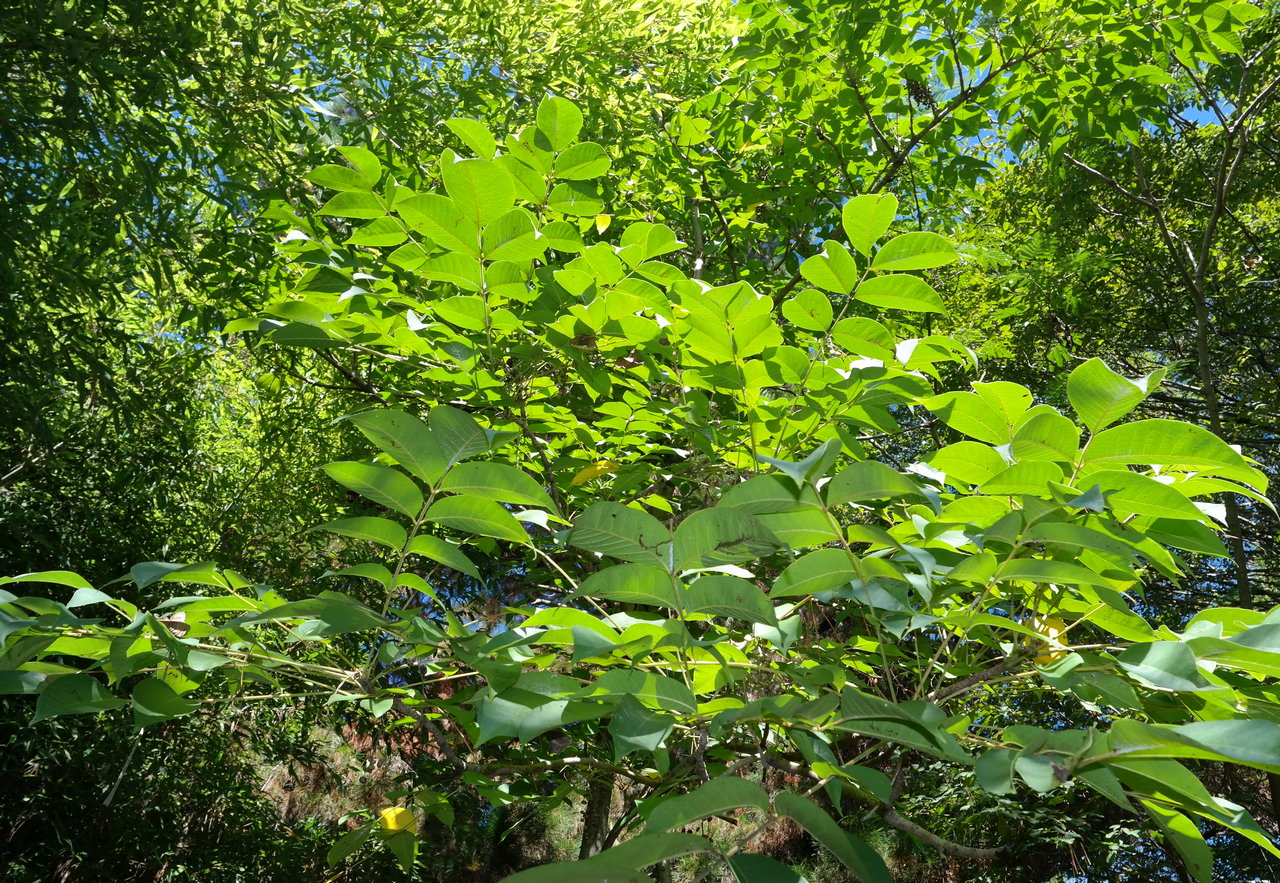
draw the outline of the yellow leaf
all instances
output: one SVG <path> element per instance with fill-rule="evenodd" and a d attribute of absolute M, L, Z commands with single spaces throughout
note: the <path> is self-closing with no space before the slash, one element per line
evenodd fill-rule
<path fill-rule="evenodd" d="M 571 486 L 579 486 L 591 480 L 607 474 L 615 473 L 621 465 L 611 460 L 601 460 L 585 467 L 577 473 L 571 481 Z"/>
<path fill-rule="evenodd" d="M 1041 635 L 1048 641 L 1061 643 L 1068 626 L 1064 621 L 1056 617 L 1050 617 L 1043 619 L 1032 620 L 1031 628 Z M 1038 665 L 1047 665 L 1062 659 L 1067 655 L 1067 651 L 1063 650 L 1046 648 L 1034 657 L 1033 662 Z"/>
<path fill-rule="evenodd" d="M 415 835 L 418 831 L 416 818 L 408 808 L 392 806 L 382 810 L 379 819 L 379 825 L 384 830 L 393 833 L 406 830 Z"/>

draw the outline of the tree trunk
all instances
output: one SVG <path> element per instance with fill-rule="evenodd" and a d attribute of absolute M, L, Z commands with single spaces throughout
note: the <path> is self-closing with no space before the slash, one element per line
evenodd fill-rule
<path fill-rule="evenodd" d="M 583 812 L 581 845 L 578 859 L 586 859 L 600 852 L 609 830 L 609 812 L 613 796 L 614 779 L 610 776 L 593 781 L 588 789 L 586 805 Z"/>

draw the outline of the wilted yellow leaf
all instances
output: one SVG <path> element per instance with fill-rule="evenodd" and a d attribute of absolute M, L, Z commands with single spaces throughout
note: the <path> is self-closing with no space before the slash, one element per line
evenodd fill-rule
<path fill-rule="evenodd" d="M 1060 642 L 1067 629 L 1066 622 L 1056 617 L 1050 617 L 1031 621 L 1030 627 L 1049 641 Z M 1058 661 L 1067 655 L 1067 651 L 1058 649 L 1051 649 L 1047 648 L 1033 658 L 1036 665 L 1046 665 Z"/>
<path fill-rule="evenodd" d="M 416 834 L 418 829 L 416 819 L 409 809 L 402 807 L 387 807 L 380 812 L 379 825 L 383 830 L 391 832 L 407 831 Z"/>
<path fill-rule="evenodd" d="M 621 465 L 611 460 L 600 460 L 585 467 L 577 473 L 571 481 L 571 486 L 578 486 L 598 477 L 616 472 Z"/>

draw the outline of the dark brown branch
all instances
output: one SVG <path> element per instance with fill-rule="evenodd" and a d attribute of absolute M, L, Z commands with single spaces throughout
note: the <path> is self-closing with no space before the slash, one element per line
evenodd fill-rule
<path fill-rule="evenodd" d="M 468 768 L 466 762 L 458 755 L 448 743 L 447 736 L 436 722 L 427 717 L 416 709 L 409 706 L 401 699 L 397 697 L 392 701 L 396 710 L 418 722 L 431 736 L 440 752 L 459 774 L 465 772 Z"/>
<path fill-rule="evenodd" d="M 965 860 L 986 863 L 991 862 L 1010 851 L 1010 847 L 986 848 L 973 847 L 955 843 L 945 839 L 904 818 L 887 805 L 881 805 L 877 812 L 887 825 L 895 829 L 915 837 L 943 855 Z"/>

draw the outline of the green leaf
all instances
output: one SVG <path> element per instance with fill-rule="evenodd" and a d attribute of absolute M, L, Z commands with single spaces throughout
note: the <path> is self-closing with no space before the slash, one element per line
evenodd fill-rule
<path fill-rule="evenodd" d="M 888 274 L 869 278 L 858 285 L 854 295 L 855 299 L 883 309 L 894 309 L 913 312 L 945 313 L 946 309 L 938 293 L 927 283 L 918 277 L 904 274 Z"/>
<path fill-rule="evenodd" d="M 478 258 L 480 252 L 480 238 L 477 224 L 466 216 L 453 200 L 438 194 L 422 194 L 396 204 L 396 210 L 412 229 L 428 237 L 432 243 L 450 251 Z"/>
<path fill-rule="evenodd" d="M 741 510 L 725 508 L 715 508 L 696 511 L 683 520 L 676 529 L 674 538 L 675 569 L 703 568 L 752 560 L 766 556 L 781 548 L 782 544 L 775 535 L 753 517 Z"/>
<path fill-rule="evenodd" d="M 311 529 L 325 531 L 366 541 L 385 546 L 398 552 L 404 545 L 407 539 L 407 533 L 401 525 L 382 517 L 360 516 L 330 522 Z"/>
<path fill-rule="evenodd" d="M 652 878 L 624 863 L 620 864 L 605 858 L 610 850 L 584 861 L 568 861 L 534 867 L 505 878 L 503 883 L 565 883 L 571 879 L 574 883 L 653 883 Z"/>
<path fill-rule="evenodd" d="M 729 864 L 737 883 L 810 883 L 807 879 L 789 867 L 767 856 L 748 853 L 739 853 L 729 857 Z"/>
<path fill-rule="evenodd" d="M 571 216 L 590 217 L 600 213 L 604 206 L 598 195 L 594 185 L 587 185 L 581 182 L 570 181 L 556 185 L 546 199 L 548 208 Z"/>
<path fill-rule="evenodd" d="M 666 800 L 660 804 L 649 814 L 644 834 L 663 833 L 699 820 L 744 807 L 752 807 L 767 813 L 769 806 L 768 795 L 760 786 L 746 780 L 734 777 L 725 777 L 710 780 L 691 793 Z"/>
<path fill-rule="evenodd" d="M 482 267 L 478 260 L 460 253 L 449 252 L 433 256 L 416 268 L 416 274 L 425 279 L 448 283 L 466 291 L 479 291 L 482 287 Z M 484 327 L 481 320 L 480 329 Z"/>
<path fill-rule="evenodd" d="M 1193 821 L 1181 813 L 1156 802 L 1143 800 L 1142 804 L 1166 839 L 1183 859 L 1183 864 L 1196 883 L 1212 883 L 1213 853 Z"/>
<path fill-rule="evenodd" d="M 595 682 L 584 687 L 577 693 L 580 698 L 590 697 L 595 698 L 631 696 L 646 703 L 650 707 L 686 714 L 694 714 L 697 710 L 697 700 L 688 687 L 679 680 L 660 674 L 633 669 L 611 669 L 600 676 Z"/>
<path fill-rule="evenodd" d="M 924 497 L 918 485 L 909 478 L 878 461 L 865 460 L 851 464 L 832 479 L 827 488 L 827 502 L 829 506 L 885 499 L 918 498 Z"/>
<path fill-rule="evenodd" d="M 18 582 L 32 582 L 66 586 L 77 589 L 88 589 L 92 588 L 91 584 L 83 577 L 73 572 L 58 570 L 32 572 L 10 577 L 0 577 L 0 585 Z"/>
<path fill-rule="evenodd" d="M 333 164 L 324 164 L 309 172 L 304 177 L 318 186 L 337 191 L 371 191 L 377 182 L 370 181 L 358 171 L 349 167 Z"/>
<path fill-rule="evenodd" d="M 1261 472 L 1251 467 L 1242 455 L 1206 429 L 1179 421 L 1157 418 L 1137 421 L 1102 431 L 1092 438 L 1082 454 L 1083 463 L 1091 466 L 1122 465 L 1157 465 L 1194 470 L 1240 481 L 1260 491 L 1266 491 L 1267 479 Z"/>
<path fill-rule="evenodd" d="M 481 693 L 476 705 L 476 724 L 479 729 L 478 745 L 502 736 L 528 742 L 545 732 L 576 722 L 596 718 L 602 713 L 600 707 L 590 703 L 575 701 L 564 695 L 557 695 L 525 689 L 526 674 L 519 681 L 520 686 L 510 687 L 497 693 Z M 531 681 L 529 686 L 542 686 Z"/>
<path fill-rule="evenodd" d="M 1111 370 L 1101 359 L 1093 358 L 1074 369 L 1068 378 L 1067 391 L 1070 402 L 1091 433 L 1097 433 L 1131 411 L 1156 389 L 1164 374 L 1163 370 L 1135 381 L 1127 379 Z"/>
<path fill-rule="evenodd" d="M 577 519 L 566 540 L 572 545 L 625 561 L 652 564 L 670 570 L 673 566 L 670 533 L 665 526 L 648 514 L 620 504 L 606 501 L 593 504 Z"/>
<path fill-rule="evenodd" d="M 533 216 L 524 208 L 515 208 L 490 223 L 484 228 L 483 239 L 484 255 L 494 261 L 503 260 L 521 262 L 539 258 L 544 254 L 548 243 L 539 237 Z"/>
<path fill-rule="evenodd" d="M 1175 727 L 1151 725 L 1124 719 L 1113 721 L 1110 736 L 1110 757 L 1202 759 L 1242 764 L 1269 772 L 1280 773 L 1280 726 L 1271 720 L 1228 720 L 1200 721 Z"/>
<path fill-rule="evenodd" d="M 636 750 L 654 751 L 663 745 L 674 727 L 675 718 L 650 710 L 632 695 L 625 695 L 617 707 L 610 721 L 608 728 L 613 739 L 615 762 Z"/>
<path fill-rule="evenodd" d="M 372 826 L 366 825 L 355 830 L 345 833 L 329 850 L 326 856 L 326 862 L 329 867 L 335 866 L 360 849 L 369 838 L 372 832 Z"/>
<path fill-rule="evenodd" d="M 336 462 L 323 466 L 325 473 L 344 486 L 377 504 L 390 508 L 412 518 L 416 517 L 423 504 L 423 495 L 417 486 L 409 479 L 394 469 L 384 466 L 354 462 Z"/>
<path fill-rule="evenodd" d="M 870 258 L 875 244 L 888 230 L 896 217 L 898 206 L 898 199 L 893 194 L 867 194 L 850 199 L 842 209 L 842 224 L 850 243 L 859 253 Z"/>
<path fill-rule="evenodd" d="M 525 473 L 509 465 L 489 462 L 460 463 L 448 472 L 440 486 L 441 491 L 479 497 L 499 502 L 535 506 L 555 511 L 554 502 L 542 487 L 532 478 Z"/>
<path fill-rule="evenodd" d="M 1038 793 L 1046 793 L 1056 788 L 1059 783 L 1054 768 L 1054 761 L 1049 757 L 1023 751 L 1018 753 L 1014 759 L 1014 768 L 1027 786 Z"/>
<path fill-rule="evenodd" d="M 565 221 L 555 221 L 542 228 L 541 233 L 549 248 L 564 252 L 575 253 L 582 251 L 583 247 L 583 241 L 580 234 L 574 226 Z"/>
<path fill-rule="evenodd" d="M 1014 762 L 1018 756 L 1018 752 L 1006 749 L 996 749 L 986 751 L 978 757 L 975 766 L 975 774 L 979 785 L 989 793 L 999 795 L 1009 795 L 1015 792 L 1013 777 Z"/>
<path fill-rule="evenodd" d="M 1006 468 L 1009 464 L 989 445 L 971 441 L 964 441 L 953 444 L 925 457 L 925 462 L 932 467 L 942 471 L 950 484 L 954 478 L 968 485 L 981 485 Z"/>
<path fill-rule="evenodd" d="M 849 294 L 857 286 L 859 278 L 856 263 L 845 247 L 837 242 L 829 240 L 823 243 L 823 253 L 809 257 L 802 264 L 800 270 L 802 276 L 814 285 L 824 290 L 843 295 Z"/>
<path fill-rule="evenodd" d="M 831 331 L 833 341 L 848 352 L 857 355 L 886 362 L 895 358 L 896 340 L 884 326 L 874 320 L 862 317 L 842 318 Z"/>
<path fill-rule="evenodd" d="M 463 215 L 482 225 L 507 212 L 514 206 L 515 190 L 511 176 L 500 166 L 490 160 L 476 159 L 452 161 L 442 160 L 440 168 L 446 192 Z"/>
<path fill-rule="evenodd" d="M 1001 445 L 1011 442 L 1011 427 L 1007 416 L 982 397 L 974 393 L 956 391 L 935 396 L 923 402 L 924 407 L 936 414 L 949 426 L 961 433 L 990 444 Z"/>
<path fill-rule="evenodd" d="M 1014 431 L 1011 446 L 1011 454 L 1016 461 L 1044 460 L 1073 463 L 1079 453 L 1080 431 L 1068 418 L 1053 412 L 1042 412 L 1020 424 Z"/>
<path fill-rule="evenodd" d="M 795 297 L 783 303 L 781 310 L 784 317 L 797 327 L 812 331 L 825 332 L 831 325 L 834 313 L 830 300 L 827 296 L 814 289 L 805 289 Z"/>
<path fill-rule="evenodd" d="M 837 858 L 860 880 L 870 883 L 892 883 L 892 878 L 882 858 L 862 841 L 845 831 L 824 811 L 811 801 L 789 791 L 784 791 L 775 796 L 774 807 L 779 814 L 796 822 Z"/>
<path fill-rule="evenodd" d="M 752 583 L 734 576 L 713 574 L 701 576 L 683 591 L 684 610 L 689 613 L 704 614 L 721 617 L 729 617 L 751 622 L 776 625 L 776 614 L 766 595 Z"/>
<path fill-rule="evenodd" d="M 607 174 L 611 164 L 610 158 L 601 146 L 591 141 L 572 145 L 557 156 L 554 167 L 554 174 L 556 178 L 567 180 L 588 180 Z"/>
<path fill-rule="evenodd" d="M 428 511 L 425 520 L 465 533 L 491 537 L 528 546 L 532 545 L 530 537 L 521 524 L 502 506 L 490 500 L 459 496 L 453 496 L 435 501 Z"/>
<path fill-rule="evenodd" d="M 1086 568 L 1069 562 L 1027 558 L 1009 560 L 1002 565 L 999 571 L 1001 581 L 1024 580 L 1042 584 L 1077 585 L 1087 585 L 1109 587 L 1114 586 L 1114 581 L 1101 576 Z"/>
<path fill-rule="evenodd" d="M 1050 482 L 1060 482 L 1065 478 L 1061 466 L 1056 463 L 1040 460 L 1033 460 L 1025 462 L 1016 463 L 1002 470 L 980 486 L 979 491 L 987 495 L 1014 495 L 1025 494 L 1037 496 L 1047 496 Z"/>
<path fill-rule="evenodd" d="M 571 102 L 562 98 L 549 96 L 541 101 L 536 111 L 536 123 L 538 132 L 545 137 L 551 149 L 558 152 L 565 150 L 575 143 L 583 125 L 583 117 L 581 111 Z"/>
<path fill-rule="evenodd" d="M 62 715 L 100 712 L 120 707 L 127 703 L 108 693 L 98 680 L 87 674 L 73 673 L 54 678 L 39 695 L 32 723 Z"/>
<path fill-rule="evenodd" d="M 363 412 L 346 417 L 376 445 L 412 474 L 434 486 L 438 482 L 449 465 L 430 429 L 420 420 L 402 411 L 390 409 L 382 409 Z"/>
<path fill-rule="evenodd" d="M 329 200 L 325 204 L 319 211 L 321 215 L 353 219 L 373 219 L 385 217 L 388 213 L 387 208 L 375 194 L 365 191 L 348 190 L 339 192 Z"/>
<path fill-rule="evenodd" d="M 604 600 L 674 609 L 679 607 L 671 574 L 665 569 L 637 563 L 631 563 L 608 567 L 591 574 L 580 583 L 578 594 Z"/>
<path fill-rule="evenodd" d="M 771 598 L 811 595 L 837 588 L 860 578 L 858 560 L 845 549 L 824 548 L 809 552 L 790 564 L 775 581 L 770 594 Z"/>
<path fill-rule="evenodd" d="M 263 612 L 250 614 L 231 621 L 225 628 L 230 628 L 262 622 L 277 622 L 287 620 L 303 620 L 294 629 L 294 635 L 309 640 L 319 640 L 341 634 L 379 629 L 387 625 L 385 617 L 345 595 L 335 592 L 322 592 L 320 597 L 282 604 Z"/>
<path fill-rule="evenodd" d="M 1184 520 L 1202 520 L 1207 517 L 1185 496 L 1174 488 L 1146 475 L 1125 470 L 1104 469 L 1097 471 L 1090 471 L 1081 477 L 1082 483 L 1096 485 L 1106 498 L 1107 504 L 1117 518 L 1122 519 L 1135 515 Z"/>
<path fill-rule="evenodd" d="M 957 259 L 957 255 L 951 243 L 938 234 L 926 232 L 912 232 L 898 235 L 880 248 L 872 262 L 872 269 L 880 272 L 925 269 L 946 265 Z"/>
<path fill-rule="evenodd" d="M 824 442 L 801 461 L 797 462 L 782 460 L 758 454 L 757 459 L 775 466 L 794 482 L 797 488 L 805 488 L 824 477 L 837 460 L 843 444 L 839 438 L 831 438 Z"/>
<path fill-rule="evenodd" d="M 367 180 L 376 185 L 382 177 L 382 165 L 375 155 L 369 150 L 363 147 L 342 145 L 336 148 L 359 173 Z"/>
<path fill-rule="evenodd" d="M 671 833 L 647 835 L 630 839 L 599 854 L 597 859 L 640 868 L 644 868 L 659 862 L 701 852 L 715 851 L 713 845 L 706 838 L 692 834 Z"/>
<path fill-rule="evenodd" d="M 181 697 L 166 683 L 158 678 L 152 677 L 139 682 L 133 689 L 132 698 L 135 726 L 143 727 L 190 714 L 199 707 L 199 702 Z"/>
<path fill-rule="evenodd" d="M 737 508 L 756 516 L 786 513 L 809 510 L 821 515 L 822 504 L 814 490 L 806 485 L 798 486 L 794 478 L 775 474 L 754 477 L 730 487 L 724 492 L 718 505 L 722 507 Z"/>
<path fill-rule="evenodd" d="M 419 840 L 412 831 L 399 831 L 384 840 L 389 851 L 395 856 L 397 863 L 406 874 L 411 873 L 417 858 L 419 846 Z"/>
<path fill-rule="evenodd" d="M 444 123 L 479 159 L 487 160 L 492 159 L 497 151 L 497 145 L 493 136 L 487 127 L 479 121 L 465 118 L 453 118 Z"/>
<path fill-rule="evenodd" d="M 455 546 L 438 537 L 420 534 L 414 537 L 409 544 L 408 553 L 425 557 L 477 579 L 481 578 L 479 571 L 467 556 Z"/>
<path fill-rule="evenodd" d="M 913 747 L 932 755 L 968 762 L 968 755 L 945 729 L 946 716 L 934 706 L 921 702 L 906 702 L 892 703 L 852 687 L 845 687 L 841 692 L 840 720 L 833 725 L 834 729 L 866 735 Z"/>
<path fill-rule="evenodd" d="M 1161 641 L 1151 643 L 1139 644 L 1129 648 L 1117 657 L 1118 664 L 1128 672 L 1130 676 L 1155 689 L 1173 691 L 1198 691 L 1215 688 L 1210 685 L 1199 671 L 1194 653 L 1185 643 L 1173 641 Z"/>
<path fill-rule="evenodd" d="M 625 250 L 632 246 L 639 246 L 642 261 L 648 261 L 652 258 L 678 250 L 685 244 L 678 241 L 673 230 L 665 225 L 638 221 L 630 224 L 623 233 L 620 239 L 620 248 Z"/>
<path fill-rule="evenodd" d="M 447 405 L 438 405 L 430 411 L 429 420 L 431 432 L 437 443 L 439 450 L 446 460 L 449 466 L 482 453 L 487 453 L 490 447 L 488 434 L 468 413 Z"/>
<path fill-rule="evenodd" d="M 0 695 L 33 695 L 38 693 L 42 685 L 49 679 L 49 675 L 40 672 L 24 670 L 0 669 Z"/>

